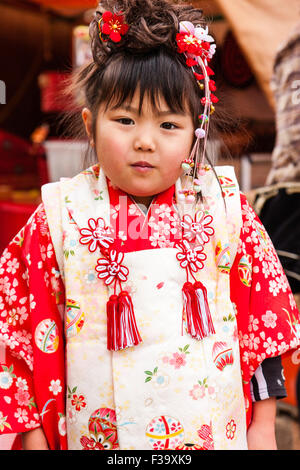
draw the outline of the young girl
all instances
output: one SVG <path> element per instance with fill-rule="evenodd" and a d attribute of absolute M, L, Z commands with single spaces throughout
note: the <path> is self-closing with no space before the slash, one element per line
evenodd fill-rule
<path fill-rule="evenodd" d="M 171 5 L 165 0 L 127 0 L 102 3 L 91 25 L 91 34 L 94 62 L 81 72 L 78 81 L 84 101 L 82 117 L 92 147 L 99 162 L 74 178 L 47 185 L 42 190 L 42 204 L 4 252 L 1 261 L 1 342 L 7 347 L 0 374 L 0 431 L 22 433 L 24 449 L 276 449 L 274 428 L 276 399 L 285 395 L 279 356 L 298 347 L 297 327 L 299 318 L 289 286 L 266 232 L 239 189 L 232 167 L 214 168 L 204 163 L 209 120 L 217 100 L 210 62 L 215 50 L 214 41 L 204 24 L 201 12 L 188 6 Z"/>

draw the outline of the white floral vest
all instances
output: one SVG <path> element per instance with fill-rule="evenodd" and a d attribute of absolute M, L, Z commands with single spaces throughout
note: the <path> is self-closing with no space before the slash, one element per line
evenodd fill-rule
<path fill-rule="evenodd" d="M 242 386 L 239 350 L 235 312 L 230 299 L 230 269 L 235 257 L 241 226 L 240 193 L 232 167 L 215 167 L 223 189 L 211 170 L 206 173 L 204 192 L 206 208 L 213 217 L 214 236 L 205 246 L 206 259 L 205 267 L 195 275 L 206 286 L 216 334 L 199 341 L 182 332 L 182 287 L 186 279 L 186 271 L 179 266 L 175 248 L 164 248 L 126 253 L 123 262 L 129 270 L 129 281 L 133 287 L 132 297 L 137 324 L 143 341 L 138 346 L 115 352 L 108 351 L 106 341 L 106 303 L 111 290 L 96 276 L 94 268 L 100 253 L 89 253 L 87 246 L 80 245 L 78 228 L 86 227 L 88 219 L 102 217 L 108 226 L 110 222 L 108 193 L 105 176 L 101 170 L 98 178 L 92 167 L 71 179 L 45 185 L 42 189 L 42 196 L 58 263 L 64 279 L 67 300 L 64 318 L 66 338 L 67 408 L 67 432 L 69 449 L 81 449 L 88 444 L 92 449 L 93 443 L 100 442 L 104 448 L 151 450 L 156 449 L 247 449 L 246 432 L 245 404 Z M 181 187 L 179 180 L 176 184 L 176 195 Z M 164 283 L 162 289 L 156 288 L 160 282 Z"/>

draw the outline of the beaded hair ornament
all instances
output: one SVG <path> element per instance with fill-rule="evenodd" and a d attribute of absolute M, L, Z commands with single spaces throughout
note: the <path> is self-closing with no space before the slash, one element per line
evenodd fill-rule
<path fill-rule="evenodd" d="M 184 54 L 186 58 L 186 65 L 191 68 L 201 90 L 204 90 L 204 95 L 201 99 L 201 103 L 204 108 L 203 112 L 199 117 L 200 126 L 195 131 L 196 140 L 189 157 L 183 161 L 182 168 L 187 176 L 192 176 L 192 188 L 190 184 L 188 189 L 182 189 L 179 197 L 187 202 L 194 202 L 196 193 L 201 191 L 202 180 L 205 173 L 204 163 L 209 125 L 210 115 L 215 111 L 214 104 L 218 102 L 218 98 L 211 92 L 216 90 L 215 81 L 209 78 L 215 73 L 208 65 L 215 52 L 216 48 L 213 37 L 208 34 L 208 27 L 204 28 L 197 26 L 196 27 L 189 21 L 180 22 L 179 28 L 179 32 L 176 36 L 176 40 L 178 48 L 178 52 Z M 200 150 L 201 140 L 203 143 L 201 152 Z"/>

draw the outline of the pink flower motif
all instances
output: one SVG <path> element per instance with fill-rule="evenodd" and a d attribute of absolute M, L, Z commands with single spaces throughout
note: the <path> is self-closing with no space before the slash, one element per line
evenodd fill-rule
<path fill-rule="evenodd" d="M 110 244 L 112 244 L 114 240 L 111 236 L 113 234 L 111 228 L 105 225 L 105 221 L 101 218 L 95 219 L 92 218 L 88 220 L 88 224 L 89 228 L 80 229 L 80 233 L 82 236 L 79 240 L 81 244 L 89 244 L 88 248 L 90 252 L 95 252 L 98 246 L 100 249 L 101 247 L 108 248 Z"/>
<path fill-rule="evenodd" d="M 183 239 L 180 243 L 175 246 L 182 251 L 176 255 L 177 258 L 180 262 L 180 266 L 183 268 L 188 269 L 193 272 L 197 272 L 198 270 L 203 268 L 204 264 L 202 263 L 206 260 L 206 256 L 203 252 L 203 247 L 204 246 L 200 245 L 192 249 L 187 241 Z"/>
<path fill-rule="evenodd" d="M 28 413 L 25 409 L 17 408 L 17 410 L 14 414 L 15 417 L 19 423 L 28 422 Z"/>
<path fill-rule="evenodd" d="M 199 399 L 204 398 L 205 394 L 205 387 L 202 385 L 197 384 L 193 386 L 192 390 L 189 391 L 189 395 L 195 400 Z"/>
<path fill-rule="evenodd" d="M 65 436 L 67 431 L 66 420 L 65 416 L 61 415 L 60 416 L 58 424 L 58 427 L 59 433 L 61 436 Z"/>
<path fill-rule="evenodd" d="M 276 326 L 277 315 L 270 310 L 267 310 L 265 314 L 265 315 L 262 316 L 262 319 L 264 323 L 265 328 L 275 328 Z"/>
<path fill-rule="evenodd" d="M 182 426 L 181 426 L 180 422 L 176 422 L 176 421 L 172 423 L 171 424 L 170 429 L 172 433 L 174 433 L 178 431 L 181 431 L 182 430 Z"/>
<path fill-rule="evenodd" d="M 159 441 L 154 442 L 153 445 L 153 449 L 156 450 L 160 450 L 165 448 L 165 444 L 164 442 L 159 440 Z"/>
<path fill-rule="evenodd" d="M 169 362 L 172 366 L 173 364 L 176 370 L 177 369 L 185 365 L 186 365 L 186 357 L 185 353 L 182 353 L 180 354 L 176 352 L 177 353 L 173 353 L 173 358 L 169 360 Z"/>
<path fill-rule="evenodd" d="M 162 361 L 164 364 L 168 364 L 169 362 L 169 357 L 166 355 L 162 357 Z"/>
<path fill-rule="evenodd" d="M 17 394 L 16 392 L 15 397 L 17 401 L 18 405 L 23 406 L 28 406 L 30 400 L 30 396 L 28 392 L 29 391 L 21 390 L 23 389 L 18 389 Z"/>
<path fill-rule="evenodd" d="M 105 280 L 105 285 L 110 285 L 114 280 L 118 280 L 122 282 L 126 282 L 129 271 L 128 268 L 121 264 L 125 255 L 121 252 L 117 252 L 116 250 L 110 250 L 109 255 L 109 259 L 103 258 L 97 260 L 97 265 L 95 269 L 99 273 L 97 278 Z"/>
<path fill-rule="evenodd" d="M 182 228 L 184 229 L 183 237 L 192 242 L 196 238 L 199 244 L 208 243 L 210 238 L 214 233 L 214 229 L 210 226 L 213 220 L 212 216 L 205 213 L 201 211 L 197 211 L 193 220 L 191 216 L 187 214 L 183 216 L 183 220 L 181 223 Z"/>

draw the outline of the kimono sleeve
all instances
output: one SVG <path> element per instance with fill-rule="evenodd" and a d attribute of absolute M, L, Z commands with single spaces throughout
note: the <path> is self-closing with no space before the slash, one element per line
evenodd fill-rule
<path fill-rule="evenodd" d="M 43 205 L 41 204 L 23 228 L 2 253 L 0 268 L 0 345 L 1 349 L 0 364 L 0 433 L 22 433 L 38 427 L 43 426 L 50 448 L 61 448 L 58 437 L 47 429 L 51 427 L 56 431 L 59 426 L 59 420 L 64 414 L 63 394 L 64 380 L 64 371 L 61 308 L 64 303 L 64 286 L 56 262 Z"/>
<path fill-rule="evenodd" d="M 242 217 L 243 221 L 237 253 L 231 272 L 231 299 L 236 308 L 241 360 L 242 375 L 244 383 L 248 384 L 255 371 L 264 360 L 268 358 L 282 355 L 287 352 L 299 347 L 299 313 L 293 295 L 274 247 L 263 225 L 249 204 L 245 196 L 241 194 Z"/>

